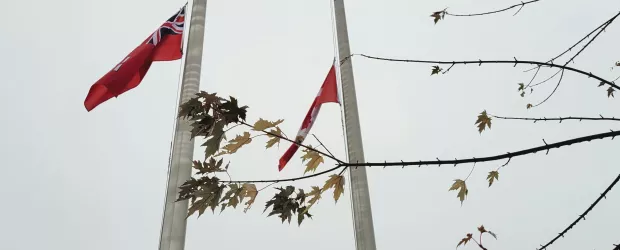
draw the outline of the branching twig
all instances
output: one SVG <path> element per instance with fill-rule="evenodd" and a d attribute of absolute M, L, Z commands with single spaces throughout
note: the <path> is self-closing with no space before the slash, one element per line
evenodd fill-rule
<path fill-rule="evenodd" d="M 467 163 L 473 163 L 493 161 L 517 157 L 542 151 L 547 151 L 554 148 L 558 148 L 563 146 L 567 146 L 572 144 L 585 142 L 597 139 L 601 139 L 611 137 L 620 136 L 620 131 L 612 131 L 609 132 L 597 134 L 576 138 L 555 143 L 551 143 L 541 146 L 503 154 L 477 158 L 479 157 L 463 159 L 446 160 L 424 161 L 415 161 L 405 162 L 401 161 L 397 162 L 383 162 L 351 163 L 339 163 L 338 166 L 361 167 L 363 166 L 368 167 L 402 166 L 412 166 L 435 165 L 455 165 Z"/>
<path fill-rule="evenodd" d="M 586 35 L 581 39 L 566 50 L 555 57 L 554 57 L 546 62 L 552 62 L 569 52 L 586 39 L 588 38 L 594 33 L 600 29 L 604 26 L 608 25 L 609 21 L 615 19 L 620 13 L 620 12 L 613 17 L 606 21 L 596 28 Z M 538 67 L 534 67 L 523 72 L 527 72 L 537 68 L 540 68 Z"/>
<path fill-rule="evenodd" d="M 312 134 L 313 136 L 317 141 L 318 143 L 319 141 L 320 146 L 322 146 L 327 152 L 328 153 L 333 157 L 336 158 L 329 150 L 318 138 L 315 134 Z"/>
<path fill-rule="evenodd" d="M 537 250 L 542 250 L 546 249 L 549 245 L 553 244 L 559 238 L 564 236 L 564 234 L 574 227 L 581 219 L 585 220 L 585 216 L 604 198 L 605 198 L 607 193 L 613 188 L 620 179 L 620 175 L 618 175 L 615 179 L 598 198 L 586 209 L 584 213 L 583 213 L 574 221 L 566 228 L 549 242 Z"/>
<path fill-rule="evenodd" d="M 292 143 L 309 150 L 314 151 L 335 161 L 340 163 L 344 163 L 345 162 L 337 158 L 330 154 L 325 153 L 317 149 L 312 148 L 303 144 L 290 139 L 280 135 L 272 133 L 268 131 L 264 130 L 260 131 L 268 135 L 274 136 Z M 253 126 L 245 122 L 240 122 L 240 124 L 242 124 L 251 128 L 255 128 Z"/>
<path fill-rule="evenodd" d="M 523 2 L 498 10 L 480 13 L 470 14 L 453 14 L 446 11 L 445 13 L 446 15 L 463 17 L 468 16 L 478 16 L 494 14 L 510 10 L 517 7 L 521 7 L 519 9 L 513 16 L 520 12 L 520 11 L 525 5 L 533 3 L 540 1 L 541 0 L 530 0 L 532 1 Z"/>
<path fill-rule="evenodd" d="M 597 121 L 605 120 L 610 121 L 620 121 L 620 118 L 610 117 L 612 118 L 606 117 L 567 117 L 549 118 L 543 117 L 545 118 L 537 118 L 515 117 L 505 117 L 492 115 L 488 115 L 494 118 L 508 120 L 516 120 L 535 121 L 533 122 L 542 121 L 557 121 L 561 122 L 565 120 L 576 120 L 580 121 L 584 120 Z"/>
<path fill-rule="evenodd" d="M 264 180 L 244 180 L 236 181 L 238 180 L 228 181 L 221 181 L 219 182 L 226 183 L 269 183 L 274 182 L 272 183 L 287 182 L 297 181 L 300 180 L 307 179 L 318 176 L 326 174 L 343 167 L 338 165 L 334 167 L 320 172 L 308 175 L 291 178 L 280 179 Z"/>
<path fill-rule="evenodd" d="M 473 64 L 479 65 L 486 64 L 511 64 L 515 65 L 520 64 L 525 64 L 545 66 L 567 70 L 578 73 L 585 76 L 596 79 L 600 82 L 608 85 L 615 89 L 620 90 L 620 87 L 610 81 L 604 79 L 589 72 L 578 69 L 564 65 L 560 65 L 552 63 L 533 61 L 507 60 L 479 60 L 475 61 L 471 60 L 467 61 L 437 61 L 427 60 L 405 59 L 388 58 L 382 57 L 371 56 L 363 54 L 354 54 L 342 60 L 344 61 L 347 60 L 354 56 L 358 55 L 369 59 L 385 61 L 396 62 L 416 63 L 433 64 L 464 64 L 462 65 Z"/>
<path fill-rule="evenodd" d="M 472 163 L 494 161 L 502 159 L 511 159 L 511 158 L 534 153 L 560 147 L 583 142 L 611 137 L 620 136 L 620 131 L 613 131 L 605 133 L 597 134 L 568 140 L 556 143 L 546 144 L 543 146 L 526 149 L 512 153 L 508 153 L 499 155 L 475 158 L 447 160 L 425 161 L 416 161 L 406 162 L 402 161 L 398 162 L 364 163 L 339 163 L 334 167 L 321 172 L 315 173 L 310 175 L 283 179 L 264 180 L 224 181 L 220 181 L 227 183 L 259 183 L 282 182 L 288 182 L 311 178 L 329 173 L 340 168 L 344 168 L 340 173 L 341 174 L 345 171 L 347 167 L 366 167 L 389 166 L 411 166 L 434 165 L 446 165 L 448 164 L 455 165 L 467 163 Z"/>

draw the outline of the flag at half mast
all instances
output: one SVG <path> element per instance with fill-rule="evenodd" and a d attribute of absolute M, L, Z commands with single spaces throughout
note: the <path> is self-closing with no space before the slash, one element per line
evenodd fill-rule
<path fill-rule="evenodd" d="M 187 4 L 165 22 L 110 71 L 92 85 L 84 102 L 85 110 L 90 111 L 102 103 L 114 97 L 117 97 L 125 92 L 138 86 L 148 71 L 153 61 L 172 61 L 182 58 L 183 33 L 185 24 L 185 13 Z"/>
<path fill-rule="evenodd" d="M 335 68 L 335 61 L 334 61 L 321 87 L 301 125 L 300 129 L 295 137 L 295 141 L 300 144 L 305 140 L 316 119 L 322 104 L 327 103 L 339 103 L 337 85 L 337 80 Z M 300 147 L 296 144 L 292 144 L 280 159 L 279 162 L 279 172 L 283 169 L 295 153 Z"/>

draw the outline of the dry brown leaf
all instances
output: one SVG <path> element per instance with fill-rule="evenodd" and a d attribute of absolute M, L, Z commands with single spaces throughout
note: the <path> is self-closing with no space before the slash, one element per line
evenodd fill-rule
<path fill-rule="evenodd" d="M 252 138 L 249 136 L 251 136 L 249 132 L 244 132 L 243 135 L 238 135 L 233 139 L 230 140 L 228 144 L 223 147 L 224 151 L 220 152 L 215 156 L 220 156 L 226 154 L 231 154 L 235 153 L 244 145 L 248 144 L 252 142 Z"/>
<path fill-rule="evenodd" d="M 326 191 L 327 189 L 334 188 L 334 200 L 337 202 L 339 198 L 344 192 L 344 188 L 345 180 L 343 176 L 334 174 L 330 176 L 330 177 L 325 183 L 321 191 L 322 192 Z"/>
<path fill-rule="evenodd" d="M 486 110 L 483 111 L 479 116 L 478 114 L 477 121 L 474 123 L 478 125 L 477 126 L 480 133 L 484 130 L 485 130 L 485 127 L 489 127 L 487 128 L 491 129 L 491 117 L 488 116 Z"/>
<path fill-rule="evenodd" d="M 470 233 L 468 233 L 465 238 L 464 238 L 457 244 L 457 248 L 462 244 L 464 247 L 468 242 L 470 240 L 471 240 L 473 235 Z"/>
<path fill-rule="evenodd" d="M 274 129 L 272 129 L 268 132 L 272 134 L 267 134 L 267 136 L 271 139 L 267 141 L 266 148 L 270 148 L 276 144 L 279 144 L 281 137 L 277 137 L 280 136 L 282 136 L 282 132 L 280 128 L 279 127 L 275 127 L 275 131 Z"/>
<path fill-rule="evenodd" d="M 283 120 L 282 119 L 276 120 L 278 121 L 273 122 L 259 118 L 259 120 L 255 122 L 255 123 L 253 126 L 253 130 L 258 131 L 262 131 L 270 128 L 275 127 L 283 122 Z"/>
<path fill-rule="evenodd" d="M 241 194 L 241 195 L 243 201 L 243 198 L 249 198 L 249 200 L 245 203 L 246 207 L 244 208 L 244 212 L 247 212 L 251 207 L 255 200 L 258 193 L 257 189 L 255 185 L 256 184 L 249 184 L 247 183 L 242 186 L 243 190 Z"/>
<path fill-rule="evenodd" d="M 489 183 L 489 187 L 493 184 L 494 180 L 498 180 L 499 175 L 498 171 L 490 171 L 487 177 L 487 179 Z"/>
<path fill-rule="evenodd" d="M 302 161 L 303 162 L 308 161 L 306 164 L 306 168 L 304 172 L 305 175 L 305 173 L 310 171 L 314 172 L 320 164 L 324 162 L 324 160 L 322 156 L 318 153 L 316 151 L 305 148 L 302 151 L 306 153 L 301 157 Z"/>
<path fill-rule="evenodd" d="M 468 190 L 465 181 L 459 179 L 455 179 L 453 184 L 449 190 L 450 191 L 454 190 L 458 190 L 458 192 L 457 196 L 461 202 L 461 204 L 462 204 L 466 197 L 468 193 Z"/>

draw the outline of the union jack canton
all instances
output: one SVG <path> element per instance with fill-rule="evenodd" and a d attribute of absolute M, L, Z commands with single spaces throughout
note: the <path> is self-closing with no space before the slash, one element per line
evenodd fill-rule
<path fill-rule="evenodd" d="M 184 6 L 174 15 L 168 19 L 165 23 L 161 25 L 159 29 L 154 32 L 151 37 L 147 42 L 147 44 L 151 44 L 156 45 L 164 39 L 167 35 L 176 34 L 182 34 L 184 29 L 185 17 L 185 10 L 186 6 Z"/>

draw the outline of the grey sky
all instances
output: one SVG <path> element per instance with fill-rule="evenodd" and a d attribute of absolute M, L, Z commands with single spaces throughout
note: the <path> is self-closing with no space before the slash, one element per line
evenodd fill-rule
<path fill-rule="evenodd" d="M 110 69 L 183 4 L 182 0 L 35 1 L 2 1 L 0 13 L 8 22 L 0 28 L 0 74 L 4 77 L 0 88 L 0 108 L 5 120 L 0 127 L 4 163 L 0 177 L 0 241 L 6 250 L 52 249 L 57 250 L 157 249 L 180 62 L 155 62 L 139 87 L 86 113 L 82 103 L 91 85 Z M 597 82 L 569 72 L 559 90 L 545 105 L 526 111 L 526 103 L 538 103 L 554 88 L 552 81 L 522 99 L 517 93 L 517 83 L 529 81 L 531 74 L 508 65 L 456 66 L 448 74 L 430 77 L 430 66 L 374 61 L 357 57 L 353 61 L 366 159 L 370 162 L 482 156 L 542 145 L 542 139 L 552 142 L 620 128 L 612 122 L 584 122 L 542 123 L 494 121 L 492 130 L 479 134 L 474 125 L 476 115 L 485 109 L 492 114 L 512 116 L 619 116 L 617 99 L 608 99 L 604 88 L 597 88 Z M 375 169 L 368 170 L 378 249 L 453 249 L 458 240 L 481 224 L 498 234 L 498 240 L 483 239 L 488 249 L 533 249 L 553 238 L 591 204 L 620 171 L 615 161 L 616 141 L 602 140 L 516 159 L 500 171 L 499 181 L 488 189 L 486 174 L 505 162 L 478 164 L 468 181 L 469 196 L 461 207 L 455 192 L 447 192 L 454 179 L 467 177 L 472 165 Z M 334 57 L 329 1 L 238 0 L 209 1 L 201 89 L 235 97 L 250 107 L 248 120 L 285 118 L 282 128 L 288 135 L 295 134 Z M 519 2 L 510 0 L 360 1 L 346 1 L 352 52 L 389 57 L 445 60 L 518 58 L 544 61 L 556 55 L 620 10 L 620 0 L 545 0 L 525 7 L 516 17 L 511 12 L 476 18 L 449 17 L 434 26 L 430 14 L 446 7 L 456 13 L 487 11 Z M 301 226 L 281 224 L 277 218 L 266 218 L 261 212 L 272 191 L 259 194 L 256 205 L 245 215 L 241 209 L 189 218 L 186 249 L 354 249 L 348 186 L 344 198 L 335 204 L 328 193 L 314 209 L 314 218 Z M 586 219 L 553 245 L 552 249 L 610 249 L 620 241 L 620 190 L 613 190 Z M 231 175 L 236 179 L 257 179 L 298 176 L 304 172 L 298 153 L 281 174 L 277 170 L 277 161 L 288 145 L 265 151 L 260 139 L 231 158 Z M 620 23 L 613 23 L 576 62 L 575 66 L 612 80 L 620 74 L 620 69 L 609 70 L 619 58 Z M 312 131 L 338 156 L 345 156 L 338 104 L 324 105 Z M 292 184 L 305 188 L 323 183 L 326 177 Z M 555 71 L 541 71 L 541 80 Z"/>

